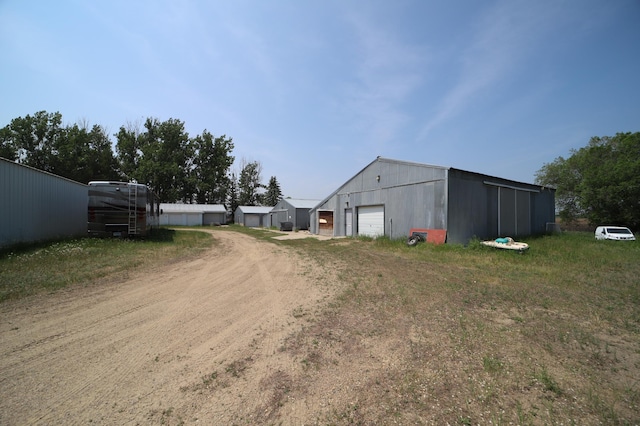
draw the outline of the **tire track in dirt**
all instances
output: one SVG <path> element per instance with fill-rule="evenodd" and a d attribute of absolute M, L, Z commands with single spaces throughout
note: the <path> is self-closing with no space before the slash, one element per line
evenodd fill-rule
<path fill-rule="evenodd" d="M 300 258 L 289 249 L 262 242 L 238 233 L 216 230 L 213 234 L 219 244 L 198 258 L 173 264 L 139 274 L 124 282 L 72 289 L 44 297 L 37 297 L 0 306 L 0 424 L 97 424 L 148 423 L 158 413 L 174 410 L 184 418 L 216 419 L 234 417 L 234 412 L 254 409 L 264 403 L 260 398 L 260 380 L 287 366 L 277 353 L 284 337 L 301 324 L 292 314 L 294 309 L 314 306 L 326 293 L 300 274 Z M 244 380 L 231 384 L 234 391 L 240 385 L 242 398 L 223 391 L 212 395 L 198 395 L 184 390 L 201 382 L 204 375 L 223 370 L 229 363 L 253 356 L 253 362 Z"/>

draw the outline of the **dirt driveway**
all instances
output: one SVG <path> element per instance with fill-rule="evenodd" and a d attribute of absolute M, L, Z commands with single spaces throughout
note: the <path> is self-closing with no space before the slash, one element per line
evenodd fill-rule
<path fill-rule="evenodd" d="M 241 234 L 221 230 L 214 233 L 219 243 L 197 259 L 167 265 L 144 275 L 139 274 L 124 282 L 85 287 L 3 304 L 0 308 L 0 424 L 214 424 L 249 423 L 272 405 L 273 392 L 263 392 L 265 386 L 277 387 L 278 379 L 286 376 L 297 366 L 280 350 L 285 337 L 307 324 L 322 304 L 336 292 L 337 284 L 316 278 L 320 270 L 288 249 L 259 241 Z M 305 405 L 292 403 L 286 416 L 292 424 L 305 417 Z"/>

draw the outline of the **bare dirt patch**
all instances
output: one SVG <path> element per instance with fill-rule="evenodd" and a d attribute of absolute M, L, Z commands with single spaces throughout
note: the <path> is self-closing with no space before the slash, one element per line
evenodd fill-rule
<path fill-rule="evenodd" d="M 130 279 L 0 304 L 0 424 L 269 424 L 285 425 L 410 424 L 450 425 L 503 424 L 532 425 L 563 424 L 639 424 L 640 414 L 640 366 L 637 245 L 601 245 L 591 235 L 567 234 L 531 240 L 534 249 L 524 255 L 471 247 L 421 245 L 409 248 L 401 241 L 317 240 L 306 238 L 275 241 L 270 232 L 252 231 L 251 236 L 222 229 L 213 232 L 218 244 L 195 259 L 178 261 Z"/>
<path fill-rule="evenodd" d="M 293 388 L 302 386 L 293 381 L 298 364 L 280 350 L 285 338 L 311 321 L 321 305 L 335 293 L 337 286 L 319 267 L 301 259 L 290 249 L 263 242 L 235 232 L 215 231 L 219 244 L 199 258 L 171 264 L 119 283 L 82 288 L 5 303 L 0 308 L 0 424 L 176 424 L 187 423 L 216 424 L 245 423 L 269 420 L 274 407 L 280 406 Z M 305 418 L 306 407 L 292 404 L 289 419 Z"/>

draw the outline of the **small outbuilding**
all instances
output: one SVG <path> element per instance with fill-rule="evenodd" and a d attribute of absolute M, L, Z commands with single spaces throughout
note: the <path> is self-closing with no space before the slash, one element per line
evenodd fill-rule
<path fill-rule="evenodd" d="M 279 201 L 269 213 L 270 216 L 271 226 L 282 228 L 282 223 L 290 223 L 294 229 L 303 230 L 308 230 L 310 226 L 310 210 L 318 204 L 322 200 L 298 199 L 287 198 Z"/>
<path fill-rule="evenodd" d="M 249 227 L 269 227 L 271 226 L 269 214 L 273 207 L 255 206 L 238 206 L 234 213 L 234 223 Z"/>
<path fill-rule="evenodd" d="M 205 226 L 226 224 L 227 220 L 227 211 L 224 205 L 220 204 L 186 204 L 160 203 L 160 225 L 195 226 Z"/>
<path fill-rule="evenodd" d="M 411 229 L 418 228 L 442 237 L 442 241 L 466 244 L 473 238 L 490 239 L 502 236 L 514 237 L 545 233 L 547 224 L 555 221 L 555 189 L 452 168 L 396 160 L 378 157 L 330 195 L 310 210 L 310 233 L 334 236 L 386 236 L 392 238 L 400 238 L 408 236 Z"/>

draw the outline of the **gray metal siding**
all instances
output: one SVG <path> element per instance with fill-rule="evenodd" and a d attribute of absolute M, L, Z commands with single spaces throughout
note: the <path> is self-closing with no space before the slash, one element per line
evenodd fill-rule
<path fill-rule="evenodd" d="M 494 186 L 485 186 L 483 187 L 486 197 L 486 210 L 483 215 L 484 221 L 484 231 L 479 233 L 477 230 L 482 229 L 482 223 L 478 223 L 476 228 L 473 228 L 463 235 L 469 235 L 470 232 L 473 238 L 473 236 L 484 239 L 488 239 L 498 235 L 499 235 L 498 228 L 498 196 L 499 188 Z M 479 204 L 481 212 L 483 206 Z"/>
<path fill-rule="evenodd" d="M 28 167 L 23 166 L 0 158 L 0 196 L 3 200 L 0 212 L 0 246 L 6 246 L 18 243 L 72 237 L 87 236 L 87 220 L 88 190 L 86 185 Z"/>
<path fill-rule="evenodd" d="M 272 212 L 269 216 L 271 223 L 271 225 L 279 229 L 282 222 L 293 222 L 295 227 L 295 208 L 284 199 L 282 199 L 273 208 Z"/>
<path fill-rule="evenodd" d="M 299 208 L 294 210 L 295 217 L 294 215 L 294 226 L 301 230 L 305 230 L 309 229 L 309 224 L 310 218 L 309 209 Z"/>
<path fill-rule="evenodd" d="M 553 191 L 536 186 L 454 169 L 449 169 L 449 193 L 447 242 L 466 244 L 473 237 L 485 240 L 503 236 L 513 237 L 544 233 L 546 228 L 546 222 L 554 222 L 554 211 L 555 195 Z"/>
<path fill-rule="evenodd" d="M 262 226 L 261 217 L 260 215 L 256 214 L 244 214 L 244 220 L 243 225 L 249 227 L 258 227 Z"/>
<path fill-rule="evenodd" d="M 530 201 L 532 194 L 531 192 L 517 191 L 516 196 L 516 218 L 517 228 L 516 235 L 531 235 L 531 212 Z"/>
<path fill-rule="evenodd" d="M 203 225 L 224 224 L 226 224 L 226 213 L 204 213 L 203 218 Z"/>
<path fill-rule="evenodd" d="M 236 208 L 234 215 L 234 222 L 243 226 L 256 227 L 271 227 L 271 216 L 270 212 L 274 209 L 272 207 L 260 206 L 241 206 Z"/>
<path fill-rule="evenodd" d="M 531 203 L 531 234 L 542 234 L 547 232 L 546 223 L 555 223 L 555 190 L 546 188 L 542 188 L 540 192 L 534 196 L 532 196 Z"/>
<path fill-rule="evenodd" d="M 203 214 L 196 212 L 169 212 L 171 213 L 164 212 L 160 217 L 160 225 L 189 226 L 201 226 L 203 223 Z"/>
<path fill-rule="evenodd" d="M 309 223 L 310 219 L 309 212 L 310 208 L 300 208 L 293 205 L 286 199 L 281 199 L 274 207 L 270 216 L 272 226 L 279 228 L 281 222 L 292 222 L 295 229 L 305 230 L 309 229 Z"/>
<path fill-rule="evenodd" d="M 344 236 L 346 231 L 346 209 L 363 206 L 384 205 L 385 213 L 385 235 L 391 238 L 400 238 L 407 235 L 412 227 L 421 227 L 446 229 L 447 224 L 446 205 L 447 194 L 446 189 L 447 168 L 381 159 L 372 163 L 337 190 L 334 194 L 311 211 L 310 222 L 312 233 L 317 233 L 317 210 L 334 210 L 334 236 Z"/>
<path fill-rule="evenodd" d="M 491 220 L 489 213 L 490 209 L 486 206 L 490 203 L 489 199 L 495 199 L 490 192 L 498 188 L 490 187 L 487 193 L 487 187 L 482 182 L 482 180 L 474 179 L 467 175 L 462 175 L 450 169 L 448 181 L 448 205 L 447 212 L 448 218 L 447 237 L 447 242 L 461 243 L 465 243 L 475 234 L 478 238 L 483 238 L 487 227 Z"/>
<path fill-rule="evenodd" d="M 234 223 L 237 224 L 244 225 L 244 213 L 238 208 L 236 208 L 236 210 L 234 213 Z"/>
<path fill-rule="evenodd" d="M 280 224 L 283 222 L 287 222 L 288 220 L 288 212 L 289 211 L 280 209 L 278 211 L 274 206 L 274 210 L 271 211 L 268 216 L 270 220 L 271 226 L 278 228 L 280 228 Z"/>
<path fill-rule="evenodd" d="M 318 212 L 328 210 L 334 212 L 334 235 L 341 236 L 346 234 L 346 211 L 363 206 L 384 205 L 385 217 L 385 235 L 395 239 L 408 235 L 410 228 L 447 229 L 447 242 L 466 244 L 471 238 L 488 239 L 494 238 L 508 230 L 512 236 L 545 233 L 546 223 L 554 221 L 555 195 L 554 191 L 537 186 L 455 169 L 379 158 L 371 163 L 327 198 L 310 211 L 310 232 L 318 233 Z M 352 223 L 354 231 L 356 223 Z"/>
<path fill-rule="evenodd" d="M 516 190 L 507 188 L 499 188 L 500 206 L 498 223 L 499 223 L 499 236 L 514 236 L 518 235 L 517 230 L 515 209 L 516 201 Z"/>

